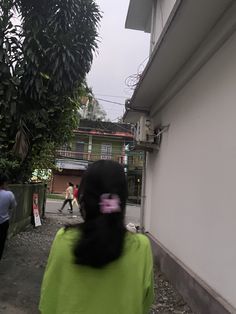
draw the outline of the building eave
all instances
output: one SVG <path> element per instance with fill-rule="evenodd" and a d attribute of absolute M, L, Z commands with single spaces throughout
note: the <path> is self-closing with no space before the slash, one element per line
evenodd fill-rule
<path fill-rule="evenodd" d="M 90 135 L 98 137 L 107 137 L 117 139 L 122 139 L 120 140 L 127 139 L 131 139 L 133 138 L 133 134 L 132 133 L 122 132 L 108 133 L 110 132 L 103 132 L 95 130 L 86 131 L 80 130 L 75 130 L 74 133 L 86 135 Z"/>
<path fill-rule="evenodd" d="M 124 121 L 134 123 L 140 115 L 139 111 L 156 111 L 183 87 L 186 83 L 210 57 L 214 51 L 219 48 L 235 29 L 236 21 L 235 17 L 236 3 L 232 0 L 220 1 L 222 0 L 199 0 L 197 1 L 177 1 L 170 17 L 165 27 L 145 69 L 129 103 L 129 107 L 124 116 Z M 184 78 L 180 84 L 178 80 L 180 77 Z"/>
<path fill-rule="evenodd" d="M 153 1 L 151 0 L 130 0 L 125 26 L 128 29 L 136 30 L 140 30 L 145 32 L 150 33 L 151 29 L 151 21 L 152 5 Z"/>
<path fill-rule="evenodd" d="M 85 171 L 87 169 L 88 165 L 88 161 L 77 160 L 67 157 L 63 157 L 65 158 L 56 158 L 56 165 L 57 167 L 62 169 L 77 170 L 81 170 Z"/>

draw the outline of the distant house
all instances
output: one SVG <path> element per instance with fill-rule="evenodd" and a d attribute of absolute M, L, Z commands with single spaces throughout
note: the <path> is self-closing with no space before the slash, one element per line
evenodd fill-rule
<path fill-rule="evenodd" d="M 130 124 L 106 122 L 99 121 L 85 120 L 81 119 L 78 130 L 74 130 L 74 137 L 73 141 L 70 145 L 62 147 L 57 153 L 57 157 L 56 162 L 58 171 L 54 171 L 51 182 L 51 193 L 62 193 L 65 189 L 66 184 L 68 181 L 78 185 L 84 172 L 87 168 L 89 164 L 97 160 L 103 159 L 106 160 L 113 160 L 118 162 L 125 166 L 127 163 L 125 148 L 126 145 L 133 141 L 133 136 Z"/>
<path fill-rule="evenodd" d="M 146 181 L 145 196 L 142 203 L 144 207 L 144 226 L 152 241 L 156 260 L 161 269 L 165 272 L 192 307 L 194 313 L 203 314 L 215 314 L 236 313 L 236 291 L 235 287 L 236 271 L 236 249 L 235 245 L 236 233 L 236 112 L 236 0 L 130 0 L 126 24 L 126 28 L 150 32 L 150 58 L 131 99 L 125 117 L 125 121 L 135 123 L 145 114 L 153 123 L 153 129 L 161 129 L 165 126 L 169 126 L 162 134 L 160 149 L 147 154 Z"/>

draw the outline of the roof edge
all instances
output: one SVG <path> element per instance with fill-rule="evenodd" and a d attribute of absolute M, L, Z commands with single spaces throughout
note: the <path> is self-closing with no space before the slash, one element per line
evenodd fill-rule
<path fill-rule="evenodd" d="M 127 14 L 125 24 L 125 28 L 133 30 L 137 30 L 147 32 L 145 33 L 150 33 L 151 31 L 151 22 L 149 18 L 152 12 L 152 0 L 130 0 Z"/>
<path fill-rule="evenodd" d="M 145 80 L 147 86 L 147 76 L 152 65 L 159 56 L 159 52 L 162 47 L 163 40 L 167 44 L 168 38 L 168 32 L 176 15 L 181 8 L 183 8 L 185 2 L 182 0 L 177 0 L 167 24 L 163 31 L 159 40 L 143 73 L 130 101 L 130 110 L 125 112 L 123 118 L 125 122 L 131 122 L 135 115 L 132 109 L 136 110 L 139 109 L 145 109 L 153 114 L 158 112 L 178 92 L 187 82 L 196 73 L 223 44 L 235 30 L 236 25 L 236 21 L 233 15 L 236 14 L 236 4 L 234 1 L 230 1 L 224 12 L 222 10 L 222 16 L 212 28 L 200 44 L 197 50 L 189 57 L 188 61 L 179 70 L 169 82 L 167 86 L 163 90 L 156 100 L 158 102 L 158 106 L 153 107 L 154 102 L 150 102 L 144 107 L 140 106 L 140 89 L 143 85 Z M 162 63 L 168 62 L 165 59 Z"/>

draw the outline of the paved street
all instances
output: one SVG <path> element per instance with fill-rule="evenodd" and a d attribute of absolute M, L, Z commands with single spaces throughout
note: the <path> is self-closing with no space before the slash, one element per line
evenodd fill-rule
<path fill-rule="evenodd" d="M 68 214 L 66 209 L 62 215 L 57 214 L 57 209 L 60 205 L 62 201 L 53 201 L 51 200 L 47 202 L 46 218 L 43 222 L 43 226 L 36 228 L 30 227 L 10 240 L 7 246 L 4 258 L 1 263 L 0 268 L 0 314 L 35 314 L 39 313 L 37 308 L 39 299 L 41 281 L 44 271 L 51 243 L 58 229 L 65 224 L 81 221 L 77 208 L 72 215 Z M 162 313 L 163 314 L 173 313 L 178 314 L 188 314 L 192 313 L 188 306 L 172 286 L 160 272 L 156 269 L 155 274 L 155 290 L 156 298 L 151 310 L 150 314 Z M 133 206 L 128 206 L 127 211 L 127 221 L 137 223 L 139 219 L 139 209 Z"/>
<path fill-rule="evenodd" d="M 137 225 L 139 225 L 140 217 L 140 206 L 134 205 L 127 205 L 126 212 L 126 221 L 127 223 L 131 222 Z M 52 214 L 54 214 L 58 215 L 58 213 L 57 208 L 58 210 L 61 206 L 63 201 L 61 200 L 54 200 L 48 199 L 46 205 L 46 212 Z M 74 209 L 72 217 L 75 218 L 79 216 L 79 210 L 77 206 L 75 205 L 74 204 Z M 64 209 L 62 214 L 65 215 L 69 214 L 68 213 L 68 210 L 67 210 L 69 206 L 66 205 Z"/>

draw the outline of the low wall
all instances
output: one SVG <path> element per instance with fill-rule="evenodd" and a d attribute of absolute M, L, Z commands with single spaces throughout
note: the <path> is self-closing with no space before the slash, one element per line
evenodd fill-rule
<path fill-rule="evenodd" d="M 17 203 L 17 207 L 13 210 L 10 222 L 9 237 L 14 235 L 24 229 L 29 224 L 33 223 L 33 216 L 32 212 L 33 200 L 33 194 L 38 192 L 38 196 L 40 215 L 43 216 L 44 212 L 46 197 L 46 188 L 44 184 L 15 184 L 8 187 L 14 193 Z"/>

